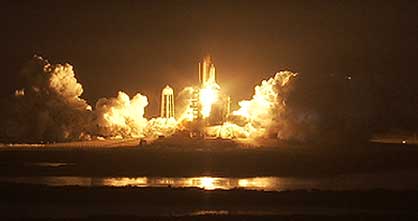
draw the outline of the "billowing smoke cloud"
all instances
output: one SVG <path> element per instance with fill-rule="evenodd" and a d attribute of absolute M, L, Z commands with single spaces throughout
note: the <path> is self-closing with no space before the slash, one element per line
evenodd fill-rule
<path fill-rule="evenodd" d="M 255 87 L 255 93 L 251 100 L 246 100 L 239 102 L 240 108 L 239 110 L 233 112 L 233 115 L 244 117 L 252 127 L 257 129 L 252 136 L 276 136 L 281 131 L 286 120 L 284 115 L 286 110 L 286 101 L 291 83 L 290 81 L 298 74 L 287 71 L 283 71 L 275 74 L 275 76 L 267 80 L 263 80 L 260 85 Z"/>
<path fill-rule="evenodd" d="M 72 66 L 68 64 L 60 65 L 61 64 L 52 65 L 46 60 L 38 56 L 34 56 L 33 60 L 27 64 L 22 72 L 26 83 L 23 88 L 16 91 L 14 97 L 8 102 L 9 110 L 7 121 L 3 122 L 1 136 L 7 140 L 23 142 L 62 141 L 102 138 L 156 138 L 160 136 L 170 136 L 178 129 L 183 129 L 184 123 L 192 119 L 190 104 L 194 89 L 188 86 L 180 92 L 177 98 L 177 119 L 154 118 L 149 120 L 144 117 L 144 112 L 148 102 L 147 97 L 139 93 L 131 98 L 121 90 L 115 98 L 102 98 L 97 101 L 94 110 L 81 97 L 83 90 L 81 84 L 77 81 Z M 287 71 L 282 71 L 255 87 L 255 92 L 251 100 L 246 100 L 239 102 L 240 108 L 232 113 L 228 122 L 220 126 L 209 128 L 206 132 L 215 136 L 255 138 L 260 137 L 276 137 L 282 139 L 301 139 L 306 133 L 308 126 L 307 122 L 313 120 L 308 117 L 295 117 L 296 111 L 286 107 L 287 100 L 297 74 Z"/>
<path fill-rule="evenodd" d="M 177 121 L 173 118 L 163 118 L 157 117 L 159 118 L 153 118 L 148 121 L 146 126 L 144 130 L 144 136 L 148 138 L 153 139 L 157 138 L 161 136 L 169 136 L 173 135 L 178 127 Z"/>
<path fill-rule="evenodd" d="M 298 75 L 289 71 L 282 71 L 277 73 L 271 78 L 267 80 L 263 80 L 260 85 L 256 86 L 251 100 L 244 100 L 239 102 L 240 109 L 233 111 L 228 122 L 218 127 L 211 128 L 211 133 L 215 133 L 222 137 L 232 137 L 255 138 L 263 137 L 264 138 L 273 138 L 287 139 L 291 136 L 293 136 L 293 132 L 289 130 L 290 128 L 290 123 L 288 117 L 286 104 L 288 96 L 293 84 L 294 78 Z"/>
<path fill-rule="evenodd" d="M 208 129 L 210 134 L 226 138 L 237 137 L 257 139 L 258 138 L 274 138 L 289 141 L 316 143 L 342 143 L 364 141 L 370 137 L 371 129 L 368 123 L 371 115 L 370 102 L 361 102 L 357 96 L 353 96 L 354 92 L 360 94 L 361 90 L 352 88 L 360 83 L 352 84 L 351 79 L 319 79 L 315 85 L 309 80 L 289 71 L 280 71 L 268 80 L 263 80 L 260 85 L 256 86 L 252 99 L 239 102 L 240 108 L 232 113 L 228 122 L 220 126 L 213 127 Z M 368 96 L 365 92 L 363 97 Z"/>
<path fill-rule="evenodd" d="M 193 87 L 185 87 L 184 89 L 179 92 L 176 98 L 176 106 L 175 104 L 176 109 L 175 114 L 176 112 L 176 119 L 180 119 L 178 120 L 181 121 L 184 119 L 190 119 L 192 118 L 192 114 L 190 109 L 191 101 L 193 95 L 193 91 L 194 91 Z"/>
<path fill-rule="evenodd" d="M 16 90 L 13 96 L 2 102 L 2 114 L 5 118 L 0 122 L 0 138 L 5 142 L 52 142 L 93 139 L 98 137 L 107 138 L 138 138 L 147 136 L 151 138 L 174 133 L 176 123 L 175 119 L 153 119 L 149 121 L 144 117 L 144 110 L 148 104 L 147 97 L 138 93 L 132 99 L 123 92 L 119 92 L 116 98 L 103 98 L 99 99 L 93 110 L 81 96 L 83 92 L 82 86 L 77 80 L 71 64 L 51 64 L 40 56 L 35 55 L 32 60 L 25 65 L 21 73 L 24 84 L 23 88 Z"/>
<path fill-rule="evenodd" d="M 147 121 L 144 117 L 144 110 L 148 103 L 147 97 L 140 94 L 135 95 L 131 100 L 128 95 L 120 91 L 116 98 L 102 98 L 97 101 L 94 113 L 96 117 L 97 133 L 98 135 L 106 137 L 118 137 L 122 138 L 133 137 L 144 137 L 144 129 L 147 125 Z"/>
<path fill-rule="evenodd" d="M 6 140 L 24 142 L 57 141 L 83 139 L 88 138 L 88 123 L 91 118 L 91 107 L 80 96 L 83 91 L 82 87 L 75 77 L 72 66 L 68 64 L 60 65 L 52 65 L 46 60 L 39 56 L 34 56 L 32 60 L 26 65 L 21 74 L 23 79 L 24 87 L 16 91 L 14 96 L 3 102 L 3 116 L 5 116 L 1 123 L 1 137 Z"/>
<path fill-rule="evenodd" d="M 346 102 L 350 98 L 336 96 L 332 99 L 327 98 L 327 95 L 338 92 L 338 88 L 344 88 L 339 84 L 335 84 L 331 90 L 309 89 L 297 74 L 289 71 L 280 71 L 268 80 L 263 80 L 254 90 L 254 94 L 251 99 L 239 102 L 240 108 L 230 114 L 227 121 L 222 125 L 207 127 L 201 120 L 193 122 L 193 110 L 190 105 L 196 89 L 188 86 L 180 92 L 176 100 L 176 118 L 158 118 L 146 119 L 143 114 L 148 103 L 147 97 L 138 93 L 131 98 L 121 90 L 115 98 L 100 98 L 93 109 L 81 96 L 83 92 L 82 86 L 77 80 L 72 66 L 68 64 L 50 64 L 47 60 L 35 55 L 22 71 L 23 87 L 15 91 L 14 95 L 1 103 L 3 119 L 0 123 L 0 139 L 4 142 L 50 142 L 106 138 L 141 138 L 154 139 L 160 136 L 170 136 L 178 130 L 198 128 L 203 130 L 210 135 L 227 138 L 273 138 L 306 142 L 343 141 L 354 137 L 363 138 L 367 136 L 364 123 L 368 112 L 358 111 L 353 107 L 361 107 Z M 212 96 L 200 96 L 200 101 L 203 105 Z M 313 94 L 308 91 L 318 91 L 323 93 Z M 207 91 L 213 93 L 215 89 Z"/>

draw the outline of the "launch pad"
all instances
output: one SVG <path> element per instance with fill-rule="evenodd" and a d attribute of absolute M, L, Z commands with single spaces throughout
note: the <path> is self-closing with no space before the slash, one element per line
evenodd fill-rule
<path fill-rule="evenodd" d="M 188 134 L 190 137 L 199 138 L 219 137 L 209 133 L 207 129 L 211 127 L 224 124 L 228 119 L 230 112 L 231 98 L 224 93 L 216 80 L 216 69 L 211 57 L 207 56 L 199 63 L 198 70 L 198 75 L 199 83 L 192 87 L 186 110 L 179 119 L 175 119 L 182 125 L 180 134 Z M 175 116 L 174 111 L 174 90 L 168 85 L 162 90 L 161 97 L 161 118 L 172 118 Z"/>

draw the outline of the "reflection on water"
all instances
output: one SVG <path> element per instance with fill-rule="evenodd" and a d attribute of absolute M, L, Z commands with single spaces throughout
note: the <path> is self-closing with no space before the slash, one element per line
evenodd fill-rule
<path fill-rule="evenodd" d="M 239 179 L 238 182 L 238 186 L 244 188 L 253 188 L 258 187 L 256 188 L 270 189 L 272 188 L 274 183 L 278 183 L 280 181 L 278 177 L 277 180 L 274 180 L 270 179 L 272 178 L 266 177 L 262 177 L 258 178 L 244 179 Z"/>
<path fill-rule="evenodd" d="M 240 188 L 260 190 L 282 190 L 281 182 L 281 178 L 275 177 L 245 178 L 246 179 L 234 178 L 230 178 L 210 177 L 206 176 L 202 177 L 187 177 L 189 178 L 181 177 L 144 177 L 130 178 L 126 177 L 110 178 L 94 178 L 86 177 L 64 176 L 47 176 L 45 177 L 0 177 L 0 181 L 19 183 L 44 184 L 52 186 L 67 186 L 71 185 L 80 186 L 110 186 L 121 187 L 125 186 L 146 187 L 195 187 L 207 190 L 222 189 L 229 189 Z"/>
<path fill-rule="evenodd" d="M 93 178 L 92 181 L 92 185 L 107 186 L 114 186 L 118 187 L 125 186 L 133 186 L 144 187 L 149 186 L 148 184 L 148 180 L 146 177 L 132 178 L 123 177 L 121 178 Z"/>
<path fill-rule="evenodd" d="M 244 178 L 222 177 L 211 177 L 207 176 L 197 177 L 138 177 L 134 178 L 126 177 L 118 177 L 104 178 L 96 177 L 58 176 L 32 177 L 0 177 L 0 182 L 43 184 L 53 186 L 66 186 L 70 185 L 83 186 L 110 186 L 121 187 L 125 186 L 146 187 L 192 187 L 201 188 L 206 190 L 223 189 L 231 189 L 238 188 L 255 190 L 276 191 L 302 189 L 344 190 L 350 190 L 373 189 L 379 188 L 397 190 L 412 189 L 416 190 L 418 186 L 418 177 L 414 171 L 410 173 L 396 173 L 374 174 L 357 174 L 340 176 L 325 178 L 298 178 L 276 177 L 262 177 Z"/>
<path fill-rule="evenodd" d="M 278 188 L 278 177 L 254 178 L 243 179 L 235 178 L 227 178 L 211 177 L 205 176 L 203 177 L 180 178 L 164 177 L 150 177 L 128 178 L 92 178 L 92 185 L 117 186 L 126 186 L 149 187 L 194 187 L 201 188 L 206 190 L 223 189 L 243 188 L 248 189 L 253 189 L 274 190 Z"/>

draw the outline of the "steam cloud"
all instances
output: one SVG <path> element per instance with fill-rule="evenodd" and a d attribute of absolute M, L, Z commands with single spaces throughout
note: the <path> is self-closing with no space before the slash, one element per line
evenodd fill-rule
<path fill-rule="evenodd" d="M 231 119 L 223 125 L 217 128 L 216 133 L 221 135 L 223 137 L 236 137 L 257 138 L 261 137 L 266 138 L 271 137 L 283 139 L 288 139 L 293 136 L 295 136 L 296 131 L 290 130 L 288 119 L 288 115 L 286 103 L 290 92 L 293 86 L 294 79 L 298 74 L 288 71 L 282 71 L 277 73 L 271 78 L 267 80 L 263 80 L 260 85 L 256 85 L 254 94 L 251 100 L 244 100 L 239 102 L 240 108 L 232 113 Z"/>
<path fill-rule="evenodd" d="M 147 98 L 139 93 L 131 99 L 123 92 L 119 92 L 117 98 L 99 98 L 94 111 L 81 96 L 83 92 L 82 86 L 76 79 L 73 68 L 70 64 L 51 64 L 40 56 L 35 55 L 31 61 L 26 64 L 21 74 L 24 80 L 24 88 L 15 91 L 14 96 L 3 102 L 5 120 L 0 123 L 0 137 L 6 142 L 52 142 L 91 139 L 95 137 L 114 138 L 143 137 L 145 133 L 159 134 L 157 130 L 146 130 L 148 123 L 144 116 L 144 109 L 148 104 Z M 153 120 L 150 124 L 157 124 Z"/>
<path fill-rule="evenodd" d="M 34 56 L 32 60 L 26 64 L 21 74 L 24 82 L 24 87 L 16 91 L 14 96 L 3 102 L 3 115 L 5 117 L 0 128 L 1 136 L 5 140 L 22 142 L 57 141 L 67 140 L 86 139 L 87 135 L 89 118 L 91 120 L 91 107 L 80 96 L 83 91 L 82 87 L 75 77 L 72 66 L 68 64 L 62 65 L 52 65 L 39 56 Z"/>
<path fill-rule="evenodd" d="M 123 92 L 119 91 L 117 98 L 102 98 L 98 100 L 94 113 L 95 113 L 98 130 L 99 135 L 107 137 L 117 136 L 122 137 L 142 137 L 144 134 L 144 130 L 147 121 L 144 117 L 144 109 L 148 104 L 147 97 L 140 94 L 135 95 L 131 100 L 128 95 Z"/>
<path fill-rule="evenodd" d="M 41 57 L 35 55 L 32 60 L 25 65 L 22 74 L 24 84 L 22 88 L 15 91 L 14 95 L 2 102 L 2 114 L 4 118 L 0 123 L 0 139 L 4 142 L 51 142 L 94 139 L 99 138 L 156 138 L 160 136 L 169 136 L 184 128 L 191 113 L 188 113 L 193 87 L 187 87 L 179 93 L 177 103 L 177 121 L 173 118 L 158 118 L 146 119 L 143 114 L 148 103 L 147 97 L 138 93 L 131 98 L 121 90 L 115 98 L 100 98 L 93 109 L 81 96 L 83 92 L 82 86 L 77 80 L 71 64 L 51 64 Z M 253 139 L 271 137 L 285 140 L 308 141 L 315 141 L 333 132 L 333 136 L 339 138 L 337 129 L 330 127 L 326 111 L 327 107 L 317 106 L 321 102 L 305 105 L 305 101 L 296 99 L 302 97 L 301 90 L 296 88 L 300 85 L 298 74 L 288 71 L 280 71 L 268 80 L 263 80 L 255 89 L 251 99 L 239 102 L 240 108 L 232 113 L 223 125 L 207 128 L 206 133 L 226 138 L 240 137 Z M 321 99 L 317 97 L 310 100 Z"/>

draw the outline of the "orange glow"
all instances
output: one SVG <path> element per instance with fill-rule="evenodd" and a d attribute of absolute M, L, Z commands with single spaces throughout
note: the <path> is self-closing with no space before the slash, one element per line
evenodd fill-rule
<path fill-rule="evenodd" d="M 201 113 L 204 119 L 210 116 L 212 105 L 218 100 L 219 86 L 215 83 L 211 83 L 213 84 L 208 84 L 206 87 L 201 89 L 199 95 L 199 100 L 202 107 Z"/>
<path fill-rule="evenodd" d="M 183 101 L 183 108 L 169 108 L 169 115 L 162 112 L 161 117 L 148 119 L 144 118 L 144 108 L 148 105 L 147 97 L 139 94 L 130 99 L 127 94 L 120 91 L 117 98 L 99 101 L 96 112 L 102 112 L 98 121 L 99 127 L 105 129 L 101 134 L 118 134 L 120 138 L 129 137 L 145 138 L 151 140 L 162 136 L 166 137 L 174 134 L 177 130 L 188 129 L 200 131 L 206 136 L 226 138 L 245 138 L 251 140 L 261 137 L 270 136 L 275 133 L 278 138 L 286 133 L 281 131 L 285 121 L 283 117 L 286 109 L 285 93 L 288 82 L 298 74 L 283 70 L 267 80 L 263 80 L 254 90 L 254 94 L 251 99 L 240 101 L 238 110 L 230 112 L 230 99 L 221 92 L 221 88 L 216 81 L 215 67 L 208 57 L 199 66 L 200 86 L 187 87 L 179 92 L 185 94 Z M 174 96 L 174 90 L 167 86 L 161 94 Z M 182 109 L 178 119 L 174 119 L 174 110 Z M 172 100 L 168 103 L 173 106 L 174 102 Z M 214 123 L 210 123 L 211 119 Z"/>
<path fill-rule="evenodd" d="M 272 189 L 273 185 L 274 187 L 273 179 L 269 178 L 250 178 L 248 179 L 239 179 L 238 182 L 238 186 L 242 188 L 257 189 Z"/>
<path fill-rule="evenodd" d="M 148 181 L 146 177 L 141 177 L 137 178 L 114 178 L 104 179 L 103 181 L 104 185 L 120 187 L 125 186 L 131 185 L 132 186 L 147 186 L 145 185 L 149 182 Z"/>
<path fill-rule="evenodd" d="M 232 112 L 232 115 L 238 117 L 232 120 L 226 122 L 221 125 L 213 126 L 206 128 L 206 133 L 211 136 L 226 138 L 249 138 L 251 139 L 266 136 L 268 129 L 273 125 L 278 126 L 274 124 L 281 119 L 277 117 L 286 110 L 286 103 L 282 96 L 282 91 L 287 85 L 290 79 L 296 76 L 297 74 L 287 71 L 277 73 L 274 77 L 267 80 L 262 81 L 261 85 L 255 86 L 255 93 L 251 100 L 244 100 L 239 102 L 240 108 L 237 110 Z M 275 128 L 277 132 L 281 128 Z"/>
<path fill-rule="evenodd" d="M 208 177 L 204 177 L 200 179 L 202 189 L 203 188 L 209 190 L 214 189 L 215 187 L 214 183 L 215 179 L 215 178 Z"/>

